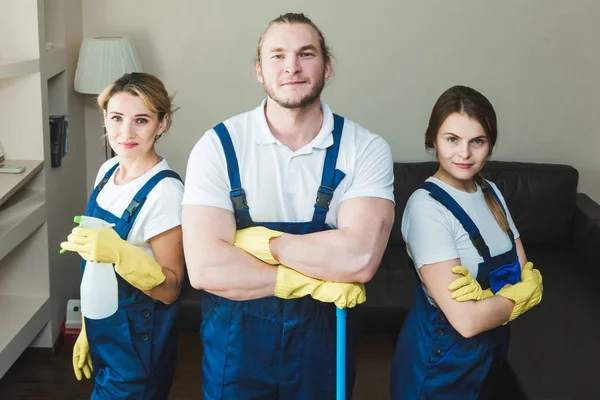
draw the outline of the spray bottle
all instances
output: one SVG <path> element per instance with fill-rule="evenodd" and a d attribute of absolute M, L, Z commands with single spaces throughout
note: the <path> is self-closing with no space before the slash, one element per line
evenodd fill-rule
<path fill-rule="evenodd" d="M 86 318 L 93 319 L 101 319 L 106 318 L 112 315 L 117 311 L 118 305 L 118 284 L 113 264 L 111 263 L 100 263 L 87 261 L 81 283 L 80 287 L 81 303 L 81 312 Z M 87 216 L 76 216 L 73 220 L 83 228 L 95 228 L 102 229 L 112 227 L 115 225 L 98 218 Z"/>

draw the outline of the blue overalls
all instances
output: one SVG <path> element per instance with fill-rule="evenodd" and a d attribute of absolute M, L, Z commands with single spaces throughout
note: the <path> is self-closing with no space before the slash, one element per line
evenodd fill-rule
<path fill-rule="evenodd" d="M 469 338 L 462 337 L 449 323 L 441 310 L 430 303 L 424 291 L 415 269 L 416 278 L 413 304 L 408 313 L 399 336 L 392 365 L 391 380 L 391 400 L 433 399 L 438 400 L 462 400 L 477 399 L 488 390 L 498 369 L 506 359 L 509 341 L 509 325 L 503 325 Z M 513 246 L 508 252 L 492 257 L 488 247 L 473 221 L 450 195 L 432 182 L 426 182 L 420 186 L 429 192 L 431 196 L 446 207 L 463 226 L 483 260 L 480 264 L 476 278 L 483 289 L 491 288 L 494 293 L 507 283 L 514 284 L 520 281 L 520 267 L 512 230 L 507 232 Z M 494 190 L 488 185 L 487 190 L 502 204 Z"/>
<path fill-rule="evenodd" d="M 204 348 L 203 359 L 203 386 L 204 398 L 208 400 L 221 399 L 245 400 L 250 399 L 313 399 L 326 400 L 335 398 L 335 359 L 336 317 L 334 304 L 318 302 L 309 296 L 298 299 L 285 300 L 274 297 L 245 301 L 234 301 L 205 292 L 203 298 L 201 335 Z M 223 122 L 214 128 L 222 144 L 226 158 L 231 189 L 230 196 L 234 207 L 237 230 L 257 225 L 293 234 L 306 234 L 331 229 L 325 222 L 330 201 L 336 188 L 345 176 L 345 172 L 335 169 L 344 121 L 342 117 L 334 115 L 333 144 L 327 150 L 321 183 L 318 189 L 313 218 L 307 222 L 254 222 L 251 218 L 240 176 L 237 158 L 229 133 Z M 356 318 L 353 312 L 348 312 L 348 344 L 347 393 L 351 394 L 354 381 L 354 353 Z"/>
<path fill-rule="evenodd" d="M 99 320 L 85 319 L 86 330 L 92 359 L 93 373 L 95 384 L 91 399 L 125 399 L 162 400 L 167 399 L 174 373 L 177 353 L 177 334 L 174 326 L 180 303 L 179 299 L 169 305 L 154 300 L 133 286 L 116 274 L 118 282 L 119 307 L 115 314 L 107 318 Z M 148 194 L 161 179 L 170 178 L 181 180 L 178 174 L 170 170 L 163 170 L 154 175 L 136 194 L 120 218 L 99 206 L 96 200 L 99 193 L 118 167 L 117 163 L 106 174 L 94 190 L 87 204 L 86 215 L 96 217 L 115 224 L 114 229 L 125 241 L 145 201 Z M 84 260 L 81 269 L 85 268 Z"/>

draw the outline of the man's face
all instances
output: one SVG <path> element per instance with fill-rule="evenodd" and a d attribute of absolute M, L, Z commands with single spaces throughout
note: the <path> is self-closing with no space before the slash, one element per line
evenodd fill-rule
<path fill-rule="evenodd" d="M 325 80 L 331 76 L 332 69 L 330 61 L 325 62 L 321 50 L 318 34 L 310 25 L 298 23 L 294 24 L 281 23 L 272 25 L 264 36 L 261 51 L 261 58 L 256 65 L 257 78 L 263 85 L 267 96 L 283 107 L 290 109 L 303 108 L 320 100 L 320 95 L 324 87 Z"/>

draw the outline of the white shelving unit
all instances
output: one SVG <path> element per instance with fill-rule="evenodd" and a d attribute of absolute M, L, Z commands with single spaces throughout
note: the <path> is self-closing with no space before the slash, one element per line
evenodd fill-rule
<path fill-rule="evenodd" d="M 0 139 L 8 163 L 26 166 L 26 170 L 20 174 L 0 174 L 0 378 L 35 339 L 39 345 L 49 347 L 53 346 L 49 325 L 51 317 L 49 250 L 46 204 L 46 189 L 50 166 L 49 115 L 55 101 L 66 105 L 67 83 L 65 76 L 68 55 L 63 46 L 65 42 L 64 13 L 66 5 L 64 0 L 0 0 L 0 91 L 0 112 L 3 117 Z M 53 44 L 47 51 L 46 41 Z"/>
<path fill-rule="evenodd" d="M 0 177 L 0 262 L 20 244 L 45 222 L 46 218 L 45 207 L 45 194 L 43 190 L 29 188 L 27 184 L 42 168 L 42 161 L 8 160 L 8 164 L 23 165 L 27 168 L 23 173 Z"/>
<path fill-rule="evenodd" d="M 41 66 L 40 70 L 42 74 L 42 79 L 48 79 L 66 70 L 66 52 L 64 48 L 57 47 L 59 48 L 53 48 L 45 51 L 40 61 Z"/>
<path fill-rule="evenodd" d="M 0 58 L 0 79 L 4 79 L 9 78 L 32 74 L 39 72 L 40 68 L 40 64 L 38 59 L 5 58 Z"/>
<path fill-rule="evenodd" d="M 4 163 L 12 165 L 21 165 L 25 167 L 25 172 L 18 174 L 10 174 L 2 175 L 0 182 L 0 206 L 10 199 L 12 195 L 29 182 L 43 167 L 43 161 L 23 160 L 5 160 Z"/>

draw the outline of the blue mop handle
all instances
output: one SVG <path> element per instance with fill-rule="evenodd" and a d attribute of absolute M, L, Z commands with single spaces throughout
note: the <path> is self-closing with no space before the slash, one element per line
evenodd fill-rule
<path fill-rule="evenodd" d="M 345 400 L 346 398 L 346 343 L 346 324 L 347 310 L 345 309 L 336 308 L 336 322 L 337 320 L 336 329 L 337 333 L 336 352 L 336 400 Z"/>

